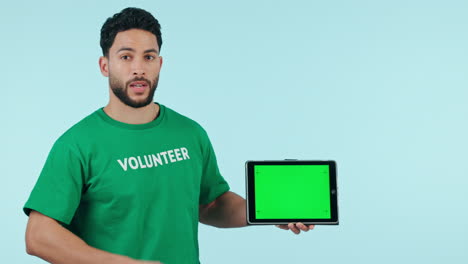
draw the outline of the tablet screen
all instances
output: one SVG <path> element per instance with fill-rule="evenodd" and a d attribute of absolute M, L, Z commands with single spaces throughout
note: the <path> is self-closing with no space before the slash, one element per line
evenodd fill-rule
<path fill-rule="evenodd" d="M 337 224 L 336 185 L 336 170 L 334 161 L 247 161 L 248 211 L 249 222 L 256 223 L 274 223 L 295 222 Z"/>
<path fill-rule="evenodd" d="M 257 199 L 255 199 L 256 214 L 256 218 L 261 219 L 292 218 L 330 218 L 329 168 L 327 165 L 318 165 L 314 166 L 306 165 L 285 165 L 281 166 L 273 165 L 257 165 L 255 168 L 255 182 Z M 311 201 L 306 203 L 298 202 L 299 201 Z"/>

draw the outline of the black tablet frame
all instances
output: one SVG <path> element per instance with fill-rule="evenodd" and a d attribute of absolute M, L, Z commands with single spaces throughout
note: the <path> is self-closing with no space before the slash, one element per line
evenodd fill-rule
<path fill-rule="evenodd" d="M 322 161 L 314 160 L 280 160 L 258 161 L 249 160 L 245 162 L 246 173 L 246 177 L 247 223 L 250 225 L 263 225 L 284 224 L 301 222 L 305 224 L 326 225 L 339 225 L 338 216 L 338 201 L 337 178 L 336 162 L 333 160 L 326 160 Z M 254 168 L 254 167 L 256 165 L 329 165 L 330 198 L 331 219 L 256 219 L 255 214 Z"/>

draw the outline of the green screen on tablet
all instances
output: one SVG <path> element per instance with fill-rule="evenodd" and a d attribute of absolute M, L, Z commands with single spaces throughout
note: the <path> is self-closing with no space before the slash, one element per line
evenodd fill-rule
<path fill-rule="evenodd" d="M 337 224 L 336 185 L 336 170 L 334 161 L 247 161 L 248 211 L 249 222 L 266 224 L 271 223 L 300 222 L 331 224 Z"/>
<path fill-rule="evenodd" d="M 330 218 L 329 166 L 325 165 L 309 166 L 311 165 L 286 165 L 282 166 L 268 165 L 257 165 L 255 168 L 255 174 L 256 198 L 255 202 L 256 212 L 256 218 L 261 219 L 290 218 Z M 300 201 L 311 201 L 306 203 Z M 284 178 L 287 174 L 287 179 Z"/>

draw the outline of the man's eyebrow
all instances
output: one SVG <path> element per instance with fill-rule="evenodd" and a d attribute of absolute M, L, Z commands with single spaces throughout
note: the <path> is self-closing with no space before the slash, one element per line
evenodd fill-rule
<path fill-rule="evenodd" d="M 132 48 L 127 47 L 123 47 L 119 49 L 119 51 L 118 49 L 116 53 L 118 53 L 122 51 L 130 51 L 134 52 L 135 50 Z"/>
<path fill-rule="evenodd" d="M 132 48 L 128 47 L 123 47 L 119 49 L 119 51 L 118 49 L 116 53 L 118 53 L 122 51 L 129 51 L 134 52 L 136 51 Z M 152 48 L 154 49 L 149 49 L 144 51 L 144 53 L 148 53 L 153 52 L 157 54 L 159 54 L 159 53 L 156 49 Z"/>
<path fill-rule="evenodd" d="M 149 50 L 145 50 L 144 53 L 148 53 L 153 52 L 157 54 L 159 54 L 159 52 L 155 49 L 147 49 Z"/>

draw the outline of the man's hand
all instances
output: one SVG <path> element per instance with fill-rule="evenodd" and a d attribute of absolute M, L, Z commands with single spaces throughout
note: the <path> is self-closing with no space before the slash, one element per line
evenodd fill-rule
<path fill-rule="evenodd" d="M 302 223 L 298 222 L 300 223 L 292 223 L 280 225 L 276 225 L 276 227 L 277 227 L 284 230 L 291 230 L 293 233 L 298 234 L 302 231 L 306 232 L 310 230 L 314 229 L 315 225 L 306 225 Z"/>

